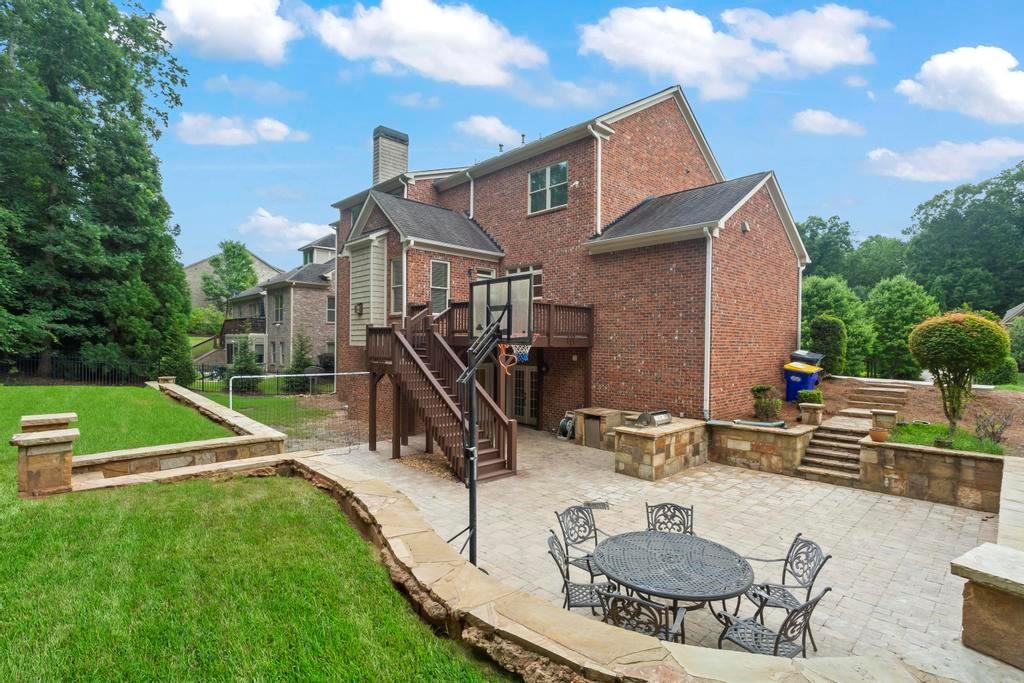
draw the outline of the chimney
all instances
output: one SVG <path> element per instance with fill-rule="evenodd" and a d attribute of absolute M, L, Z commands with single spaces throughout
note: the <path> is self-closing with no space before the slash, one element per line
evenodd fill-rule
<path fill-rule="evenodd" d="M 388 180 L 408 171 L 408 157 L 409 139 L 408 135 L 384 126 L 377 126 L 373 132 L 373 185 Z"/>

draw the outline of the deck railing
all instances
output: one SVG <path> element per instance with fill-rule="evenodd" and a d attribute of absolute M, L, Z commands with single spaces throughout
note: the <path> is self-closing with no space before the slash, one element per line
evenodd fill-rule
<path fill-rule="evenodd" d="M 225 334 L 266 333 L 266 317 L 247 317 L 245 318 L 231 318 L 224 320 L 221 330 L 220 335 L 222 339 Z"/>
<path fill-rule="evenodd" d="M 541 301 L 533 301 L 533 327 L 535 335 L 534 346 L 541 347 L 567 347 L 584 348 L 593 346 L 594 330 L 594 318 L 593 307 Z M 449 345 L 461 347 L 468 345 L 469 309 L 468 302 L 452 302 L 447 309 L 434 319 L 434 330 L 443 337 Z"/>

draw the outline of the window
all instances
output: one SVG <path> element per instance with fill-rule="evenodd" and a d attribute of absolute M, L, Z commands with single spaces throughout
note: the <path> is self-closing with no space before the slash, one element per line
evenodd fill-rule
<path fill-rule="evenodd" d="M 490 280 L 495 278 L 496 272 L 494 268 L 475 268 L 475 280 L 479 281 Z"/>
<path fill-rule="evenodd" d="M 541 266 L 536 266 L 528 266 L 509 268 L 506 270 L 506 274 L 509 275 L 520 273 L 532 273 L 533 277 L 533 298 L 542 298 L 543 294 L 543 272 Z"/>
<path fill-rule="evenodd" d="M 257 364 L 264 364 L 264 352 L 265 348 L 263 343 L 256 343 L 254 346 L 254 350 L 255 360 Z"/>
<path fill-rule="evenodd" d="M 226 347 L 227 364 L 233 363 L 236 350 L 236 342 L 229 342 Z"/>
<path fill-rule="evenodd" d="M 445 261 L 439 261 L 431 260 L 431 305 L 433 313 L 437 314 L 447 309 L 449 300 L 449 284 L 450 264 Z"/>
<path fill-rule="evenodd" d="M 275 364 L 276 366 L 277 360 L 277 342 L 271 342 L 270 345 L 271 364 Z"/>
<path fill-rule="evenodd" d="M 256 301 L 249 304 L 249 317 L 253 318 L 258 317 L 259 309 L 259 305 Z"/>
<path fill-rule="evenodd" d="M 567 162 L 563 161 L 529 173 L 529 200 L 528 213 L 532 214 L 549 209 L 567 205 L 568 179 Z"/>
<path fill-rule="evenodd" d="M 402 267 L 402 261 L 399 257 L 391 261 L 391 301 L 390 312 L 395 315 L 402 315 L 404 312 L 404 273 Z"/>
<path fill-rule="evenodd" d="M 288 361 L 287 359 L 286 344 L 283 340 L 280 344 L 280 361 L 282 365 L 286 365 Z"/>
<path fill-rule="evenodd" d="M 274 294 L 274 317 L 273 319 L 275 323 L 279 323 L 283 322 L 284 314 L 284 294 Z"/>
<path fill-rule="evenodd" d="M 331 356 L 333 358 L 335 354 L 335 342 L 328 342 L 326 346 L 326 354 Z"/>
<path fill-rule="evenodd" d="M 307 250 L 303 251 L 303 266 L 314 262 L 314 252 L 311 248 Z"/>
<path fill-rule="evenodd" d="M 330 323 L 334 323 L 336 320 L 336 300 L 334 296 L 328 296 L 326 306 L 326 322 Z"/>

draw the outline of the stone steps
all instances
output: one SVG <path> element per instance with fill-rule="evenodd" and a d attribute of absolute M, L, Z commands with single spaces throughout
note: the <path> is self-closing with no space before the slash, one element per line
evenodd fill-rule
<path fill-rule="evenodd" d="M 801 466 L 809 466 L 822 469 L 827 470 L 831 473 L 836 472 L 839 470 L 848 471 L 856 474 L 859 480 L 860 464 L 855 462 L 840 462 L 828 459 L 811 456 L 804 456 Z"/>
<path fill-rule="evenodd" d="M 873 409 L 886 410 L 898 410 L 903 407 L 903 403 L 893 403 L 878 401 L 863 401 L 850 399 L 848 402 L 848 408 L 857 408 L 869 410 Z"/>
<path fill-rule="evenodd" d="M 860 408 L 843 408 L 838 414 L 839 416 L 844 417 L 860 418 L 864 419 L 871 420 L 871 414 L 870 409 Z"/>
<path fill-rule="evenodd" d="M 835 443 L 841 443 L 845 445 L 856 446 L 858 441 L 867 433 L 824 430 L 826 429 L 821 428 L 813 434 L 813 439 L 817 441 L 825 441 Z"/>
<path fill-rule="evenodd" d="M 829 479 L 835 479 L 851 481 L 860 481 L 859 473 L 846 472 L 814 466 L 805 465 L 801 465 L 795 468 L 807 478 L 813 480 L 818 480 L 819 476 L 823 481 L 829 481 Z"/>
<path fill-rule="evenodd" d="M 847 462 L 851 461 L 855 462 L 859 462 L 860 458 L 859 449 L 856 451 L 846 451 L 820 447 L 815 445 L 813 441 L 806 451 L 808 455 L 830 459 L 835 459 L 836 461 Z"/>

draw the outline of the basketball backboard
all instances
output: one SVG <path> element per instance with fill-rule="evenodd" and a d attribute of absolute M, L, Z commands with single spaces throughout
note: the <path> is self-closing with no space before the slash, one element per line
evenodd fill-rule
<path fill-rule="evenodd" d="M 495 279 L 478 281 L 470 283 L 470 297 L 468 335 L 471 340 L 476 339 L 492 321 L 500 319 L 499 340 L 504 343 L 533 343 L 533 277 L 531 273 L 521 273 Z"/>

